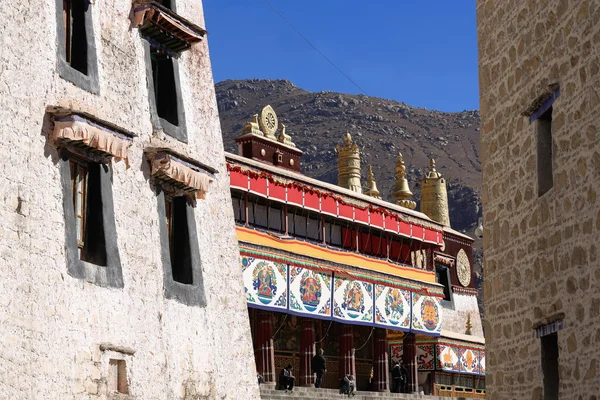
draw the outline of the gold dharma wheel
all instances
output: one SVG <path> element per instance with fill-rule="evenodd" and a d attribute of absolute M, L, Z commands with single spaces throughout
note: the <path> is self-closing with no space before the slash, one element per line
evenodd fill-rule
<path fill-rule="evenodd" d="M 471 266 L 467 255 L 464 249 L 460 249 L 458 253 L 456 258 L 456 262 L 457 274 L 459 282 L 465 287 L 469 285 L 471 281 Z"/>
<path fill-rule="evenodd" d="M 275 111 L 270 105 L 266 105 L 261 111 L 259 121 L 262 130 L 265 135 L 269 137 L 273 137 L 278 127 L 278 120 Z"/>

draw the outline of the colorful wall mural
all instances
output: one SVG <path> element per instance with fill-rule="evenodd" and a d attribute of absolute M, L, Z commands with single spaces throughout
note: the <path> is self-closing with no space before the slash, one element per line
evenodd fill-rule
<path fill-rule="evenodd" d="M 338 275 L 332 271 L 310 269 L 273 260 L 242 253 L 241 264 L 248 307 L 266 309 L 323 319 L 332 319 L 351 324 L 377 326 L 388 329 L 427 334 L 431 336 L 439 336 L 442 318 L 442 309 L 438 298 L 417 293 L 408 290 L 360 280 L 346 275 Z"/>

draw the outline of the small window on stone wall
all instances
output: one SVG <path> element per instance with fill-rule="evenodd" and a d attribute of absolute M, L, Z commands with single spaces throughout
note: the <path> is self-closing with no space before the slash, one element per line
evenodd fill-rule
<path fill-rule="evenodd" d="M 92 4 L 90 0 L 56 0 L 56 12 L 58 43 L 58 71 L 61 77 L 88 91 L 98 93 L 97 65 L 96 54 L 94 41 L 92 17 Z"/>
<path fill-rule="evenodd" d="M 97 265 L 106 266 L 106 249 L 104 233 L 100 173 L 101 167 L 99 163 L 88 162 L 77 158 L 72 158 L 69 160 L 71 172 L 71 184 L 77 239 L 78 254 L 80 259 Z"/>
<path fill-rule="evenodd" d="M 65 42 L 65 59 L 70 66 L 87 76 L 87 44 L 86 35 L 85 14 L 90 5 L 84 0 L 63 0 L 63 23 Z"/>
<path fill-rule="evenodd" d="M 164 293 L 167 298 L 176 300 L 190 306 L 205 306 L 206 302 L 203 283 L 200 250 L 196 228 L 194 201 L 188 196 L 179 194 L 174 196 L 172 191 L 168 192 L 162 186 L 156 185 L 157 193 L 163 274 Z"/>
<path fill-rule="evenodd" d="M 123 394 L 129 394 L 129 387 L 127 379 L 126 362 L 125 360 L 114 359 L 110 359 L 109 364 L 109 369 L 108 390 L 111 392 L 115 392 Z"/>
<path fill-rule="evenodd" d="M 193 284 L 193 275 L 189 236 L 189 232 L 187 216 L 187 198 L 183 196 L 175 197 L 165 196 L 165 205 L 170 257 L 173 280 L 180 283 L 187 284 Z"/>
<path fill-rule="evenodd" d="M 552 106 L 538 118 L 536 123 L 537 137 L 537 162 L 538 184 L 538 196 L 541 196 L 551 189 L 553 185 L 552 144 L 553 146 L 552 133 Z"/>
<path fill-rule="evenodd" d="M 177 93 L 172 59 L 169 55 L 154 48 L 151 49 L 152 71 L 154 90 L 154 94 L 157 112 L 158 116 L 175 126 L 179 126 L 177 98 Z"/>

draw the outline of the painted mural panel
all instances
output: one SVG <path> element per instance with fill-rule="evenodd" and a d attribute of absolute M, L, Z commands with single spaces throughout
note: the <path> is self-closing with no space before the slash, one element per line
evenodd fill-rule
<path fill-rule="evenodd" d="M 412 293 L 412 331 L 417 332 L 422 332 L 431 335 L 439 335 L 441 331 L 442 321 L 442 308 L 439 299 L 435 297 L 427 296 L 416 293 Z"/>
<path fill-rule="evenodd" d="M 460 363 L 460 369 L 461 373 L 475 374 L 479 374 L 479 351 L 466 348 L 458 348 L 459 357 Z"/>
<path fill-rule="evenodd" d="M 365 324 L 373 323 L 373 284 L 366 282 L 349 278 L 335 276 L 333 315 L 334 318 L 354 323 Z"/>
<path fill-rule="evenodd" d="M 435 370 L 435 344 L 423 344 L 421 345 L 417 345 L 417 358 L 418 370 L 423 371 L 430 371 Z"/>
<path fill-rule="evenodd" d="M 281 309 L 287 309 L 287 293 L 288 289 L 287 280 L 287 271 L 288 267 L 286 264 L 274 262 L 253 257 L 249 257 L 243 256 L 241 259 L 243 271 L 243 275 L 245 291 L 248 304 L 258 306 L 262 308 Z"/>
<path fill-rule="evenodd" d="M 417 362 L 419 371 L 431 371 L 435 370 L 435 344 L 417 344 Z M 390 344 L 390 354 L 391 366 L 397 361 L 402 363 L 403 351 L 403 344 Z"/>
<path fill-rule="evenodd" d="M 409 331 L 411 320 L 411 292 L 376 284 L 375 285 L 375 324 L 382 325 L 394 329 Z"/>
<path fill-rule="evenodd" d="M 390 351 L 390 364 L 393 366 L 396 361 L 398 362 L 402 362 L 403 352 L 403 345 L 401 344 L 391 344 L 389 345 Z"/>
<path fill-rule="evenodd" d="M 479 374 L 484 375 L 485 375 L 485 350 L 480 350 L 479 367 Z"/>
<path fill-rule="evenodd" d="M 331 295 L 332 273 L 319 272 L 299 267 L 292 266 L 290 269 L 290 276 L 289 280 L 290 284 L 290 303 L 289 308 L 292 312 L 310 315 L 317 317 L 331 317 Z"/>
<path fill-rule="evenodd" d="M 460 372 L 460 360 L 458 357 L 458 349 L 455 347 L 442 344 L 437 345 L 438 352 L 437 356 L 438 362 L 438 369 L 443 371 L 454 372 Z"/>

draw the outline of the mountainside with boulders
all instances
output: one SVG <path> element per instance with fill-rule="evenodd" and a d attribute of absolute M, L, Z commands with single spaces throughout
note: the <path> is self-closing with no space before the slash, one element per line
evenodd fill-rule
<path fill-rule="evenodd" d="M 399 152 L 403 154 L 411 189 L 417 202 L 419 198 L 419 181 L 428 167 L 429 159 L 434 157 L 438 170 L 447 178 L 451 227 L 472 236 L 481 213 L 481 173 L 479 137 L 480 116 L 477 110 L 457 112 L 442 112 L 413 107 L 402 102 L 361 95 L 352 95 L 326 91 L 310 92 L 297 87 L 288 80 L 254 80 L 230 80 L 217 83 L 216 89 L 224 141 L 226 151 L 237 153 L 234 137 L 240 135 L 246 122 L 268 104 L 274 108 L 280 122 L 286 124 L 286 133 L 290 135 L 297 147 L 305 153 L 302 159 L 302 172 L 308 176 L 331 183 L 337 184 L 337 159 L 334 146 L 343 143 L 343 135 L 348 131 L 362 150 L 361 162 L 363 185 L 366 185 L 366 166 L 371 164 L 382 199 L 392 201 L 396 158 Z M 482 261 L 481 244 L 477 240 L 474 255 L 475 268 L 480 274 Z"/>

